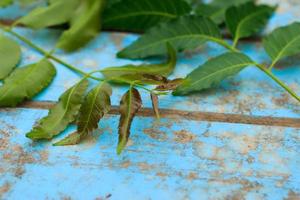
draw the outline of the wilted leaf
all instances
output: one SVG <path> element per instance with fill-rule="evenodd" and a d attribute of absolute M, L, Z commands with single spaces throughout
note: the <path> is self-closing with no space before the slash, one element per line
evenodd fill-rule
<path fill-rule="evenodd" d="M 154 93 L 150 93 L 150 95 L 152 103 L 153 110 L 156 116 L 156 118 L 160 119 L 158 118 L 160 118 L 159 111 L 158 100 L 158 96 L 155 94 Z"/>
<path fill-rule="evenodd" d="M 50 5 L 47 7 L 39 7 L 35 9 L 31 12 L 25 16 L 21 18 L 18 22 L 27 26 L 35 29 L 44 28 L 50 26 L 62 24 L 68 22 L 74 14 L 74 12 L 80 4 L 80 0 L 54 0 L 50 1 Z"/>
<path fill-rule="evenodd" d="M 56 73 L 55 67 L 47 60 L 43 58 L 40 62 L 23 67 L 17 69 L 8 77 L 4 80 L 4 84 L 0 88 L 0 107 L 9 106 L 15 106 L 20 103 L 27 99 L 31 99 L 33 97 L 41 91 L 50 84 L 54 77 Z"/>
<path fill-rule="evenodd" d="M 84 96 L 86 90 L 88 85 L 88 81 L 84 79 L 61 95 L 58 102 L 49 112 L 47 116 L 40 120 L 37 126 L 33 128 L 30 132 L 25 135 L 33 140 L 47 139 L 51 139 L 58 134 L 64 130 L 71 122 L 75 120 L 81 106 Z"/>
<path fill-rule="evenodd" d="M 171 74 L 173 72 L 176 65 L 176 52 L 172 46 L 168 45 L 168 60 L 166 63 L 158 64 L 144 64 L 136 66 L 137 65 L 127 65 L 119 67 L 111 67 L 101 70 L 101 72 L 107 79 L 122 77 L 127 80 L 132 81 L 140 80 L 143 81 L 154 79 L 156 77 L 149 77 L 152 75 L 167 76 Z"/>
<path fill-rule="evenodd" d="M 244 4 L 237 6 L 230 7 L 226 12 L 226 22 L 227 26 L 234 38 L 234 45 L 241 38 L 247 37 L 251 36 L 259 31 L 264 28 L 274 11 L 274 7 L 272 7 L 265 5 L 256 5 L 252 2 L 249 2 Z"/>
<path fill-rule="evenodd" d="M 112 93 L 112 89 L 109 85 L 105 83 L 101 83 L 96 87 L 89 92 L 86 97 L 80 109 L 78 118 L 77 123 L 77 132 L 71 134 L 62 140 L 53 145 L 59 146 L 66 145 L 72 145 L 77 144 L 93 131 L 98 128 L 98 123 L 103 116 L 110 110 L 110 97 Z"/>
<path fill-rule="evenodd" d="M 130 134 L 130 128 L 134 117 L 141 107 L 142 106 L 142 102 L 141 97 L 138 91 L 134 88 L 129 88 L 131 89 L 127 92 L 125 94 L 122 98 L 120 104 L 120 111 L 121 117 L 120 115 L 119 130 L 119 140 L 117 150 L 117 154 L 120 154 L 125 147 L 128 141 Z"/>
<path fill-rule="evenodd" d="M 117 54 L 120 58 L 133 58 L 131 59 L 150 57 L 148 56 L 165 55 L 167 52 L 166 43 L 169 43 L 178 51 L 189 49 L 193 49 L 206 42 L 206 41 L 223 42 L 218 28 L 216 24 L 210 20 L 202 17 L 190 16 L 186 16 L 166 23 L 159 24 L 158 26 L 152 28 L 143 35 L 136 41 L 132 44 Z"/>
<path fill-rule="evenodd" d="M 0 80 L 1 80 L 8 76 L 10 73 L 16 66 L 20 60 L 21 56 L 21 49 L 19 45 L 13 40 L 2 35 L 0 35 Z"/>
<path fill-rule="evenodd" d="M 136 1 L 128 0 L 122 0 L 117 3 L 113 4 L 110 8 L 106 9 L 103 16 L 103 24 L 104 28 L 109 29 L 113 29 L 127 31 L 144 31 L 149 28 L 161 22 L 167 21 L 189 13 L 191 9 L 185 1 L 181 0 L 134 0 Z"/>
<path fill-rule="evenodd" d="M 230 76 L 234 75 L 240 71 L 247 66 L 255 64 L 250 58 L 243 54 L 239 53 L 226 53 L 207 61 L 207 62 L 200 66 L 189 74 L 184 80 L 176 89 L 173 93 L 175 95 L 185 95 L 192 92 L 199 91 L 219 85 L 221 81 Z"/>
<path fill-rule="evenodd" d="M 94 38 L 99 32 L 101 28 L 101 14 L 105 4 L 105 0 L 86 0 L 81 2 L 81 4 L 74 14 L 71 20 L 70 25 L 70 29 L 64 32 L 60 39 L 59 38 L 58 47 L 63 49 L 67 51 L 73 51 L 80 48 Z"/>
<path fill-rule="evenodd" d="M 183 79 L 182 78 L 178 78 L 173 80 L 168 80 L 166 81 L 162 84 L 157 86 L 155 90 L 162 91 L 168 91 L 175 90 L 178 86 L 179 85 L 183 82 Z"/>
<path fill-rule="evenodd" d="M 276 29 L 263 40 L 263 44 L 266 51 L 273 61 L 271 66 L 273 67 L 280 59 L 300 53 L 300 23 L 296 22 L 287 26 L 278 28 Z"/>

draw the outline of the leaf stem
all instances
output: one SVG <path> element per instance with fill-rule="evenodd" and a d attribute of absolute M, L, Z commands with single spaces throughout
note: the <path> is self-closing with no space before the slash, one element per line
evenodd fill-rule
<path fill-rule="evenodd" d="M 279 79 L 267 68 L 266 69 L 263 65 L 259 64 L 256 64 L 257 67 L 265 73 L 271 78 L 284 89 L 293 97 L 299 101 L 300 103 L 300 98 L 295 92 Z"/>
<path fill-rule="evenodd" d="M 272 79 L 280 86 L 285 90 L 293 97 L 299 102 L 300 102 L 300 97 L 289 87 L 274 75 L 271 71 L 271 70 L 274 65 L 273 62 L 271 66 L 272 67 L 267 68 L 261 64 L 257 63 L 255 63 L 255 66 L 265 73 L 267 75 Z M 233 44 L 232 47 L 234 50 L 234 52 L 240 52 L 240 50 L 235 47 L 237 43 L 236 39 L 235 39 Z"/>
<path fill-rule="evenodd" d="M 234 37 L 233 43 L 232 46 L 235 50 L 238 43 L 239 40 L 238 37 Z"/>
<path fill-rule="evenodd" d="M 51 59 L 61 64 L 75 72 L 80 74 L 83 75 L 88 75 L 85 72 L 69 64 L 54 56 L 50 53 L 48 52 L 36 45 L 32 42 L 26 38 L 17 33 L 10 28 L 5 27 L 3 30 L 9 33 L 17 38 L 28 45 L 42 54 L 46 57 Z M 91 77 L 91 78 L 95 79 L 92 77 Z"/>
<path fill-rule="evenodd" d="M 102 70 L 98 70 L 88 73 L 85 72 L 62 60 L 56 57 L 52 54 L 55 51 L 53 50 L 49 52 L 48 52 L 36 45 L 32 42 L 23 36 L 22 36 L 11 29 L 11 27 L 9 27 L 1 26 L 0 29 L 1 27 L 4 31 L 9 33 L 17 38 L 21 41 L 23 42 L 37 51 L 42 54 L 46 57 L 51 59 L 60 64 L 77 73 L 84 76 L 84 78 L 82 79 L 88 78 L 95 79 L 93 80 L 100 81 L 108 81 L 106 82 L 113 81 L 117 81 L 123 83 L 132 85 L 132 84 L 137 87 L 145 90 L 149 92 L 153 92 L 153 90 L 147 88 L 140 84 L 134 83 L 133 82 L 120 79 L 116 78 L 112 79 L 105 79 L 92 76 L 92 74 L 99 72 L 103 71 Z M 158 92 L 157 95 L 160 95 Z"/>

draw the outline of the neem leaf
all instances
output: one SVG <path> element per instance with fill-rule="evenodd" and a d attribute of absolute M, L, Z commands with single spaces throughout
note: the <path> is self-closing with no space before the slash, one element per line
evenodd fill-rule
<path fill-rule="evenodd" d="M 0 7 L 4 7 L 8 6 L 13 3 L 13 0 L 1 0 L 0 3 Z"/>
<path fill-rule="evenodd" d="M 247 37 L 252 35 L 256 33 L 262 29 L 267 23 L 269 18 L 270 18 L 274 11 L 274 7 L 272 7 L 265 5 L 256 5 L 252 2 L 250 2 L 237 6 L 230 7 L 226 12 L 226 22 L 227 26 L 234 38 L 235 45 L 237 41 L 241 38 Z"/>
<path fill-rule="evenodd" d="M 73 15 L 80 2 L 80 0 L 54 0 L 50 1 L 50 5 L 47 7 L 40 7 L 35 9 L 31 12 L 17 21 L 20 23 L 32 28 L 37 29 L 44 28 L 50 26 L 57 25 L 65 23 L 69 21 Z"/>
<path fill-rule="evenodd" d="M 164 84 L 158 85 L 155 89 L 155 90 L 162 91 L 168 91 L 175 90 L 183 81 L 183 79 L 181 78 L 176 78 L 178 79 L 168 80 L 163 83 Z"/>
<path fill-rule="evenodd" d="M 143 58 L 151 56 L 160 55 L 165 55 L 167 52 L 166 43 L 169 43 L 178 51 L 189 49 L 193 49 L 206 42 L 207 41 L 211 41 L 218 42 L 222 41 L 220 33 L 218 28 L 216 24 L 209 19 L 197 16 L 187 16 L 165 23 L 160 24 L 157 26 L 152 28 L 143 35 L 136 41 L 132 44 L 117 54 L 120 58 Z"/>
<path fill-rule="evenodd" d="M 77 132 L 71 134 L 62 140 L 54 144 L 55 146 L 72 145 L 77 144 L 87 136 L 91 132 L 98 128 L 98 123 L 103 116 L 109 111 L 111 106 L 110 97 L 112 93 L 112 89 L 109 85 L 105 83 L 101 83 L 89 92 L 86 97 L 80 109 L 77 124 L 78 125 Z"/>
<path fill-rule="evenodd" d="M 84 79 L 69 89 L 61 95 L 58 102 L 49 112 L 47 116 L 40 120 L 38 125 L 32 129 L 29 133 L 26 134 L 26 137 L 30 138 L 33 140 L 50 139 L 57 135 L 65 129 L 71 122 L 75 120 L 81 106 L 84 96 L 84 94 L 88 86 L 88 81 Z"/>
<path fill-rule="evenodd" d="M 110 8 L 106 9 L 103 15 L 103 27 L 107 29 L 113 29 L 127 31 L 143 31 L 161 22 L 167 21 L 189 13 L 191 9 L 185 1 L 181 0 L 138 0 L 134 1 L 130 0 L 123 0 L 119 2 L 114 4 Z"/>
<path fill-rule="evenodd" d="M 166 76 L 170 75 L 173 71 L 176 65 L 176 52 L 174 48 L 172 46 L 168 45 L 167 47 L 168 51 L 168 60 L 166 63 L 158 64 L 152 64 L 132 65 L 127 65 L 119 67 L 111 67 L 101 70 L 101 72 L 105 77 L 109 79 L 111 78 L 126 77 L 126 79 L 128 79 L 132 81 L 137 80 L 144 80 L 148 78 L 143 75 L 155 75 Z"/>
<path fill-rule="evenodd" d="M 72 51 L 76 50 L 81 47 L 87 43 L 97 35 L 101 28 L 101 14 L 105 4 L 105 0 L 86 0 L 81 2 L 81 4 L 74 15 L 70 23 L 70 29 L 64 32 L 59 40 L 57 46 L 67 51 Z"/>
<path fill-rule="evenodd" d="M 31 99 L 33 97 L 41 91 L 50 84 L 54 77 L 56 73 L 55 67 L 48 60 L 44 59 L 40 61 L 40 62 L 23 67 L 17 69 L 8 77 L 4 80 L 4 84 L 0 88 L 0 107 L 9 106 L 13 107 L 27 99 Z"/>
<path fill-rule="evenodd" d="M 207 4 L 202 4 L 204 3 L 200 4 L 196 7 L 195 11 L 197 15 L 209 18 L 215 22 L 215 23 L 219 24 L 223 22 L 224 22 L 224 17 L 225 9 L 222 7 L 220 7 L 215 5 Z"/>
<path fill-rule="evenodd" d="M 20 60 L 21 58 L 21 49 L 19 45 L 13 40 L 4 36 L 5 35 L 0 35 L 0 80 L 1 80 L 8 76 L 10 73 L 16 66 Z"/>
<path fill-rule="evenodd" d="M 175 95 L 185 95 L 192 92 L 199 91 L 213 87 L 219 85 L 221 81 L 230 76 L 234 75 L 240 71 L 247 66 L 255 64 L 250 58 L 245 55 L 241 53 L 226 53 L 207 61 L 207 62 L 200 66 L 189 74 L 184 80 L 176 89 L 173 93 Z"/>
<path fill-rule="evenodd" d="M 228 8 L 232 6 L 236 5 L 236 6 L 250 1 L 251 2 L 255 1 L 253 0 L 225 0 L 227 1 L 221 0 L 215 0 L 208 4 L 206 4 L 202 3 L 197 6 L 195 10 L 195 11 L 197 15 L 207 17 L 213 20 L 215 23 L 220 24 L 224 22 L 225 20 L 225 13 Z"/>
<path fill-rule="evenodd" d="M 129 91 L 128 90 L 122 98 L 120 104 L 120 111 L 121 117 L 120 115 L 119 130 L 119 140 L 117 150 L 117 154 L 121 154 L 122 151 L 125 147 L 128 141 L 130 134 L 130 128 L 134 117 L 141 107 L 142 106 L 142 102 L 141 97 L 137 89 L 131 87 Z"/>
<path fill-rule="evenodd" d="M 263 45 L 266 51 L 270 57 L 271 57 L 272 61 L 271 67 L 273 67 L 280 59 L 300 53 L 300 24 L 298 21 L 287 26 L 282 27 L 275 29 L 272 33 L 265 37 L 263 41 Z"/>

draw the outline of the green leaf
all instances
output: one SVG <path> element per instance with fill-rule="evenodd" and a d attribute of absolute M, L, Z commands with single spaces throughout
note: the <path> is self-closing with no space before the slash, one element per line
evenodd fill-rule
<path fill-rule="evenodd" d="M 200 4 L 196 7 L 195 11 L 197 15 L 209 18 L 215 22 L 215 23 L 220 24 L 223 22 L 224 22 L 224 14 L 226 9 L 223 9 L 225 8 L 214 5 L 208 4 Z"/>
<path fill-rule="evenodd" d="M 13 2 L 13 0 L 1 0 L 0 3 L 0 8 L 3 7 L 5 7 L 11 5 Z"/>
<path fill-rule="evenodd" d="M 141 107 L 142 106 L 142 102 L 141 97 L 138 91 L 134 88 L 129 88 L 131 89 L 127 92 L 125 94 L 122 98 L 120 104 L 120 111 L 121 117 L 120 115 L 119 130 L 119 140 L 117 150 L 117 154 L 121 154 L 127 143 L 130 135 L 130 128 L 134 117 Z"/>
<path fill-rule="evenodd" d="M 254 34 L 255 34 L 263 28 L 264 28 L 274 11 L 274 7 L 272 7 L 265 5 L 256 5 L 252 2 L 250 2 L 237 6 L 230 7 L 226 12 L 226 22 L 227 26 L 234 38 L 234 45 L 241 38 L 252 36 Z"/>
<path fill-rule="evenodd" d="M 57 45 L 58 47 L 63 49 L 66 51 L 73 51 L 79 49 L 91 40 L 96 36 L 97 36 L 101 28 L 101 14 L 105 4 L 105 0 L 84 0 L 81 4 L 74 15 L 70 23 L 70 29 L 64 32 L 59 41 Z"/>
<path fill-rule="evenodd" d="M 189 13 L 191 9 L 185 1 L 181 0 L 138 0 L 134 1 L 130 0 L 123 0 L 119 2 L 112 5 L 109 9 L 105 10 L 103 17 L 103 27 L 107 29 L 111 29 L 127 31 L 144 31 L 149 28 L 161 22 L 167 21 Z"/>
<path fill-rule="evenodd" d="M 158 64 L 144 64 L 136 66 L 137 65 L 127 65 L 119 67 L 111 67 L 101 70 L 101 72 L 105 77 L 109 79 L 113 78 L 124 77 L 124 76 L 131 81 L 141 80 L 145 80 L 147 77 L 142 76 L 146 74 L 149 75 L 156 75 L 167 76 L 171 74 L 173 72 L 176 65 L 176 52 L 174 48 L 172 46 L 168 45 L 168 60 L 166 63 Z"/>
<path fill-rule="evenodd" d="M 89 92 L 86 97 L 80 109 L 77 124 L 78 125 L 77 132 L 71 134 L 62 140 L 54 144 L 54 145 L 58 146 L 71 145 L 77 144 L 87 136 L 93 131 L 98 128 L 98 123 L 103 116 L 110 110 L 110 104 L 111 106 L 110 98 L 112 91 L 111 87 L 105 83 L 101 83 L 96 87 Z"/>
<path fill-rule="evenodd" d="M 55 67 L 47 60 L 43 58 L 40 62 L 23 67 L 17 69 L 8 77 L 4 80 L 4 84 L 0 88 L 0 106 L 3 107 L 8 106 L 13 107 L 25 100 L 30 99 L 40 92 L 51 83 L 56 73 Z"/>
<path fill-rule="evenodd" d="M 247 66 L 256 64 L 250 58 L 243 54 L 239 53 L 226 53 L 207 61 L 207 62 L 200 66 L 189 74 L 184 80 L 176 89 L 173 93 L 175 95 L 185 95 L 192 92 L 201 91 L 219 85 L 221 81 L 228 77 L 236 74 L 240 71 Z"/>
<path fill-rule="evenodd" d="M 32 28 L 37 29 L 48 27 L 50 26 L 62 24 L 67 22 L 70 20 L 79 4 L 80 0 L 54 0 L 50 1 L 50 5 L 47 7 L 38 7 L 28 14 L 20 19 L 17 23 L 20 23 Z"/>
<path fill-rule="evenodd" d="M 26 137 L 30 138 L 33 140 L 50 139 L 57 135 L 61 132 L 73 121 L 74 121 L 79 111 L 82 102 L 84 98 L 84 94 L 86 90 L 88 85 L 88 81 L 84 79 L 74 86 L 69 89 L 59 98 L 59 102 L 50 110 L 47 116 L 40 120 L 37 126 L 33 128 L 30 132 L 26 134 Z"/>
<path fill-rule="evenodd" d="M 202 17 L 190 16 L 186 16 L 166 23 L 163 23 L 157 26 L 152 28 L 143 35 L 136 41 L 132 44 L 117 54 L 118 57 L 123 58 L 133 58 L 131 59 L 150 57 L 148 56 L 165 55 L 167 52 L 166 43 L 169 43 L 178 51 L 189 49 L 193 49 L 206 42 L 207 41 L 222 42 L 220 33 L 218 27 L 210 20 Z"/>
<path fill-rule="evenodd" d="M 8 76 L 11 72 L 16 66 L 19 62 L 21 58 L 21 49 L 19 45 L 13 40 L 4 36 L 5 35 L 0 35 L 0 80 L 1 80 Z"/>
<path fill-rule="evenodd" d="M 227 1 L 221 0 L 215 0 L 208 4 L 203 4 L 205 3 L 200 4 L 196 7 L 195 11 L 197 15 L 207 17 L 213 20 L 215 23 L 220 24 L 224 22 L 225 20 L 225 13 L 228 8 L 232 6 L 236 6 L 247 2 L 252 2 L 255 0 L 225 0 Z"/>
<path fill-rule="evenodd" d="M 276 29 L 263 40 L 263 45 L 266 51 L 270 57 L 271 57 L 272 61 L 271 67 L 273 67 L 280 59 L 300 53 L 300 24 L 298 21 L 287 26 L 278 28 Z"/>

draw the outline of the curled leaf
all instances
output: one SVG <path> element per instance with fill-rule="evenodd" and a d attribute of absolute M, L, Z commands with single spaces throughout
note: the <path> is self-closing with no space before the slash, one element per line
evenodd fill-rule
<path fill-rule="evenodd" d="M 128 141 L 130 134 L 130 128 L 134 117 L 141 107 L 142 106 L 142 102 L 141 97 L 137 89 L 131 87 L 130 90 L 125 93 L 121 100 L 120 105 L 120 115 L 121 113 L 119 124 L 119 138 L 117 150 L 117 154 L 121 154 L 122 151 L 125 147 Z"/>
<path fill-rule="evenodd" d="M 47 139 L 51 139 L 58 134 L 64 130 L 71 122 L 75 120 L 81 106 L 84 96 L 84 94 L 88 86 L 88 81 L 84 79 L 69 89 L 64 93 L 60 97 L 58 102 L 49 112 L 47 116 L 40 120 L 37 126 L 33 128 L 30 132 L 26 134 L 26 138 L 27 137 L 33 140 Z"/>
<path fill-rule="evenodd" d="M 62 140 L 53 145 L 59 146 L 66 145 L 72 145 L 77 144 L 93 131 L 98 128 L 98 123 L 103 116 L 110 110 L 111 103 L 110 98 L 112 91 L 111 87 L 108 84 L 104 83 L 97 86 L 88 93 L 80 109 L 77 124 L 78 127 L 76 132 L 68 136 Z"/>
<path fill-rule="evenodd" d="M 106 78 L 111 79 L 116 79 L 119 77 L 125 78 L 126 80 L 133 81 L 141 80 L 142 81 L 146 81 L 147 77 L 150 80 L 156 77 L 161 76 L 167 76 L 171 74 L 173 72 L 176 65 L 176 52 L 174 48 L 170 45 L 168 43 L 167 47 L 168 51 L 168 60 L 166 63 L 158 64 L 153 64 L 131 65 L 127 65 L 119 67 L 109 67 L 102 70 L 101 71 L 101 72 Z"/>
<path fill-rule="evenodd" d="M 21 58 L 21 49 L 19 45 L 13 40 L 3 35 L 0 35 L 0 80 L 1 80 L 8 76 L 11 72 L 16 66 L 19 62 Z"/>
<path fill-rule="evenodd" d="M 155 90 L 162 91 L 170 91 L 176 89 L 178 86 L 179 85 L 183 82 L 183 79 L 182 78 L 178 78 L 173 80 L 168 80 L 166 81 L 162 84 L 157 86 Z"/>
<path fill-rule="evenodd" d="M 40 62 L 23 67 L 17 69 L 8 77 L 4 80 L 4 84 L 0 88 L 0 106 L 2 107 L 7 106 L 12 107 L 17 105 L 25 100 L 30 99 L 33 97 L 49 85 L 52 81 L 56 73 L 56 70 L 52 63 L 45 59 L 40 61 Z"/>

